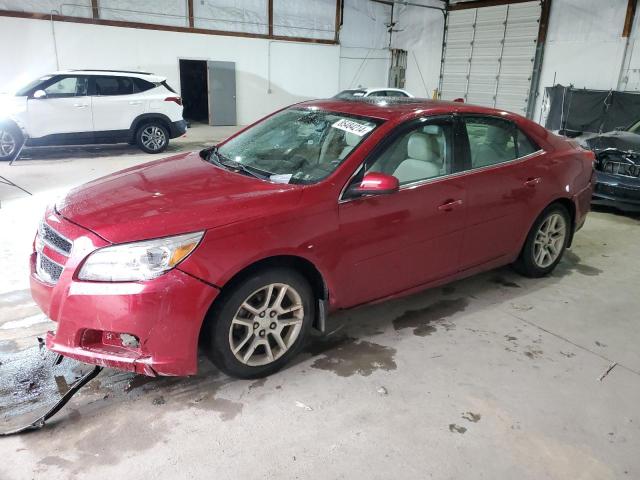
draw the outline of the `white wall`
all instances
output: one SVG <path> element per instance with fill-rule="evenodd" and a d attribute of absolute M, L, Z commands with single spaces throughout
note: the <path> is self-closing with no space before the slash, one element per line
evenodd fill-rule
<path fill-rule="evenodd" d="M 340 58 L 340 90 L 361 86 L 372 87 L 383 87 L 388 86 L 389 56 L 388 44 L 389 38 L 386 25 L 390 22 L 391 7 L 387 5 L 372 2 L 368 0 L 345 0 L 343 22 L 343 26 L 340 32 L 341 53 Z"/>
<path fill-rule="evenodd" d="M 230 61 L 236 62 L 237 88 L 237 116 L 239 124 L 248 124 L 280 107 L 306 99 L 333 96 L 338 90 L 340 46 L 284 42 L 234 37 L 230 37 L 55 22 L 55 32 L 60 69 L 98 68 L 103 69 L 125 69 L 150 71 L 167 77 L 170 84 L 179 89 L 178 58 Z M 56 70 L 55 57 L 50 21 L 0 17 L 0 45 L 12 45 L 12 48 L 3 48 L 3 61 L 0 67 L 0 91 L 6 91 L 42 74 Z M 271 56 L 271 69 L 267 64 Z M 268 78 L 270 69 L 270 89 Z"/>
<path fill-rule="evenodd" d="M 392 47 L 408 50 L 406 78 L 406 89 L 417 96 L 431 98 L 433 91 L 438 88 L 439 82 L 443 30 L 444 26 L 443 14 L 436 10 L 412 6 L 401 6 L 394 18 L 397 23 L 395 27 L 398 31 L 393 34 Z M 438 2 L 430 2 L 431 6 Z"/>

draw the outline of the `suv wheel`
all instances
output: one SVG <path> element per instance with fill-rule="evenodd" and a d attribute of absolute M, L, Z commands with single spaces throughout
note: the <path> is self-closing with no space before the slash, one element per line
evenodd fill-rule
<path fill-rule="evenodd" d="M 140 149 L 147 153 L 160 153 L 167 148 L 169 141 L 169 132 L 163 124 L 158 122 L 150 122 L 143 125 L 136 131 L 136 142 Z"/>
<path fill-rule="evenodd" d="M 0 161 L 10 161 L 15 159 L 21 150 L 24 140 L 23 136 L 19 129 L 16 126 L 9 124 L 0 125 Z"/>
<path fill-rule="evenodd" d="M 561 259 L 566 248 L 570 234 L 571 219 L 567 210 L 563 205 L 556 203 L 549 206 L 540 214 L 529 233 L 519 258 L 514 265 L 515 269 L 520 273 L 529 277 L 540 277 L 548 274 L 554 269 Z"/>
<path fill-rule="evenodd" d="M 240 378 L 258 378 L 272 374 L 284 366 L 303 346 L 312 324 L 315 313 L 312 290 L 304 277 L 297 272 L 289 269 L 275 268 L 261 271 L 247 278 L 235 286 L 212 311 L 206 333 L 208 354 L 213 363 L 226 374 Z"/>

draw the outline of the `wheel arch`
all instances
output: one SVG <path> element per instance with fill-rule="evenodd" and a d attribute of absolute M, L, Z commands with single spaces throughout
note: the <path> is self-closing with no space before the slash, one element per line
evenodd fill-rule
<path fill-rule="evenodd" d="M 306 258 L 295 255 L 275 255 L 257 260 L 242 268 L 221 286 L 220 294 L 213 301 L 206 314 L 200 330 L 200 341 L 206 336 L 210 322 L 214 321 L 212 313 L 218 305 L 222 303 L 238 284 L 248 277 L 264 269 L 273 268 L 289 268 L 303 275 L 310 285 L 316 301 L 321 305 L 322 311 L 317 311 L 313 323 L 313 327 L 324 332 L 324 318 L 326 314 L 329 297 L 329 289 L 326 280 L 315 264 Z"/>
<path fill-rule="evenodd" d="M 567 248 L 571 247 L 575 230 L 576 206 L 573 200 L 569 198 L 565 197 L 559 197 L 548 204 L 545 209 L 551 205 L 556 203 L 561 205 L 565 207 L 569 213 L 571 222 L 569 232 L 569 238 L 567 244 Z"/>
<path fill-rule="evenodd" d="M 528 236 L 535 223 L 543 212 L 553 204 L 559 204 L 566 208 L 570 216 L 570 222 L 569 237 L 567 247 L 570 247 L 572 242 L 575 226 L 576 207 L 572 199 L 567 197 L 558 197 L 545 204 L 544 206 L 532 220 L 521 242 L 520 253 L 525 245 Z"/>
<path fill-rule="evenodd" d="M 162 123 L 169 133 L 171 130 L 171 125 L 172 123 L 169 117 L 161 113 L 145 113 L 140 115 L 134 119 L 131 125 L 130 130 L 132 137 L 134 136 L 140 126 L 152 120 L 158 121 Z"/>
<path fill-rule="evenodd" d="M 5 117 L 7 118 L 0 118 L 0 126 L 10 127 L 14 127 L 15 128 L 22 134 L 24 140 L 25 139 L 27 138 L 27 134 L 25 129 L 14 119 L 9 117 Z"/>

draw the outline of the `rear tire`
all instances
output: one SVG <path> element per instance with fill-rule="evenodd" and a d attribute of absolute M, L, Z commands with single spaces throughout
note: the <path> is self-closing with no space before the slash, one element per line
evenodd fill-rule
<path fill-rule="evenodd" d="M 24 141 L 23 134 L 17 126 L 11 123 L 7 123 L 3 124 L 0 124 L 0 161 L 12 161 L 18 156 L 22 148 Z"/>
<path fill-rule="evenodd" d="M 211 312 L 204 337 L 208 356 L 219 369 L 228 375 L 239 378 L 258 378 L 267 376 L 279 370 L 291 360 L 302 348 L 311 329 L 315 313 L 313 293 L 308 281 L 296 271 L 284 268 L 273 268 L 260 271 L 244 279 L 231 288 L 230 292 L 225 292 Z"/>
<path fill-rule="evenodd" d="M 135 140 L 138 147 L 146 153 L 155 154 L 163 152 L 167 147 L 169 143 L 169 134 L 168 130 L 162 122 L 152 121 L 141 125 L 136 132 Z"/>
<path fill-rule="evenodd" d="M 566 207 L 558 203 L 553 203 L 546 208 L 535 221 L 528 235 L 519 257 L 513 265 L 514 269 L 525 276 L 535 278 L 547 275 L 553 271 L 562 258 L 570 237 L 571 219 Z"/>

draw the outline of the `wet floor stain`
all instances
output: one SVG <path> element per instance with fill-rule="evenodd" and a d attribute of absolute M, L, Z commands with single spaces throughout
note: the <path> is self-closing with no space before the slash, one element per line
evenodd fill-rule
<path fill-rule="evenodd" d="M 313 355 L 322 355 L 322 357 L 315 359 L 311 366 L 316 369 L 329 371 L 341 377 L 349 377 L 355 375 L 368 376 L 378 370 L 391 371 L 397 368 L 394 358 L 396 349 L 367 341 L 345 336 L 317 342 L 308 350 Z"/>
<path fill-rule="evenodd" d="M 490 279 L 490 282 L 499 285 L 503 287 L 512 288 L 522 288 L 521 285 L 509 280 L 506 278 L 500 275 L 496 275 Z"/>
<path fill-rule="evenodd" d="M 583 263 L 580 257 L 576 254 L 570 251 L 565 251 L 564 256 L 552 274 L 552 276 L 563 276 L 575 272 L 587 276 L 597 276 L 602 273 L 602 270 L 592 266 Z"/>
<path fill-rule="evenodd" d="M 471 412 L 466 412 L 460 416 L 462 418 L 470 422 L 475 423 L 479 422 L 481 418 L 481 414 L 479 414 Z"/>
<path fill-rule="evenodd" d="M 529 347 L 524 353 L 524 355 L 533 360 L 534 359 L 541 357 L 544 352 L 542 350 L 536 349 Z"/>
<path fill-rule="evenodd" d="M 189 404 L 192 407 L 217 413 L 220 419 L 221 420 L 226 422 L 232 420 L 241 414 L 244 406 L 244 404 L 240 402 L 236 402 L 231 400 L 219 397 L 215 394 L 206 394 L 198 398 Z"/>
<path fill-rule="evenodd" d="M 437 331 L 437 327 L 441 327 L 448 331 L 455 328 L 454 324 L 446 321 L 447 318 L 461 311 L 465 310 L 468 305 L 468 301 L 462 297 L 457 299 L 446 299 L 440 300 L 424 308 L 415 310 L 408 310 L 394 320 L 393 324 L 396 331 L 408 328 L 413 328 L 414 335 L 421 336 L 427 336 Z"/>
<path fill-rule="evenodd" d="M 456 424 L 449 424 L 449 430 L 451 433 L 455 433 L 464 434 L 467 430 L 467 428 L 460 426 Z"/>

